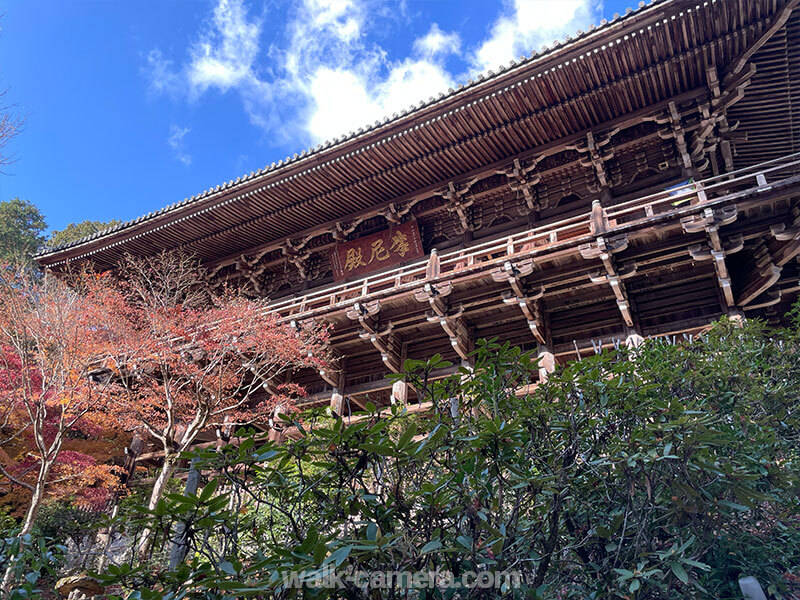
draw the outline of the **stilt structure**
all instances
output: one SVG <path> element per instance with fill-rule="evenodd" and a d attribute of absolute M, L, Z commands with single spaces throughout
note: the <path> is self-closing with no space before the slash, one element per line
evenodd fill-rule
<path fill-rule="evenodd" d="M 497 69 L 392 116 L 143 217 L 69 245 L 42 251 L 38 263 L 54 272 L 81 261 L 111 269 L 124 254 L 147 255 L 172 247 L 195 253 L 208 266 L 207 288 L 235 285 L 250 295 L 270 298 L 272 309 L 287 323 L 325 322 L 332 327 L 331 344 L 338 359 L 330 370 L 294 372 L 292 380 L 310 390 L 309 405 L 327 405 L 342 417 L 367 404 L 417 404 L 416 389 L 387 380 L 385 375 L 402 371 L 404 361 L 440 354 L 455 365 L 468 360 L 476 339 L 494 337 L 539 353 L 542 379 L 560 362 L 591 352 L 592 344 L 624 339 L 634 349 L 647 337 L 698 332 L 722 315 L 780 318 L 798 294 L 800 242 L 800 120 L 800 0 L 657 0 Z"/>

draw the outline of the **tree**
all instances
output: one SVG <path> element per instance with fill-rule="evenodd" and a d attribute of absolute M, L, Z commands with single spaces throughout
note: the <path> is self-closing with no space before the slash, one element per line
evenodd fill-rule
<path fill-rule="evenodd" d="M 72 436 L 94 435 L 108 422 L 113 409 L 110 379 L 96 378 L 98 359 L 108 353 L 109 332 L 96 325 L 109 320 L 107 300 L 111 296 L 100 279 L 88 277 L 78 289 L 50 276 L 35 277 L 27 267 L 5 265 L 0 268 L 0 390 L 4 399 L 0 411 L 0 431 L 3 436 L 1 447 L 8 450 L 20 444 L 25 451 L 18 453 L 16 463 L 6 466 L 0 464 L 0 474 L 8 482 L 26 489 L 32 495 L 19 534 L 19 545 L 30 534 L 47 492 L 53 486 L 65 486 L 70 482 L 81 484 L 101 475 L 101 470 L 92 458 L 83 453 L 65 450 L 65 442 Z M 9 585 L 13 570 L 11 563 L 4 574 L 3 590 Z"/>
<path fill-rule="evenodd" d="M 157 508 L 181 454 L 190 447 L 201 432 L 212 427 L 235 427 L 256 422 L 266 423 L 278 409 L 288 413 L 302 388 L 284 382 L 284 377 L 294 369 L 323 366 L 326 330 L 314 326 L 297 331 L 279 322 L 263 301 L 250 300 L 236 295 L 210 296 L 200 284 L 204 280 L 202 270 L 195 260 L 182 254 L 166 252 L 151 258 L 127 258 L 119 268 L 120 285 L 127 301 L 125 309 L 114 314 L 105 327 L 115 331 L 116 347 L 113 353 L 113 371 L 123 390 L 116 402 L 128 426 L 157 440 L 163 453 L 162 463 L 149 500 L 149 509 Z M 143 558 L 149 553 L 153 533 L 148 529 L 143 533 L 138 552 Z"/>
<path fill-rule="evenodd" d="M 27 261 L 44 241 L 43 231 L 47 228 L 44 218 L 36 206 L 29 202 L 18 198 L 14 198 L 8 201 L 0 201 L 0 262 Z"/>
<path fill-rule="evenodd" d="M 199 469 L 217 473 L 199 494 L 171 496 L 163 508 L 144 517 L 150 526 L 168 530 L 171 518 L 183 520 L 193 552 L 188 562 L 172 572 L 153 573 L 127 566 L 109 579 L 146 591 L 141 598 L 185 596 L 222 599 L 231 597 L 387 599 L 404 597 L 451 598 L 461 585 L 460 598 L 620 598 L 659 599 L 740 597 L 736 577 L 753 574 L 776 595 L 786 591 L 791 570 L 800 564 L 800 420 L 800 339 L 797 328 L 775 331 L 750 320 L 741 328 L 725 320 L 704 337 L 675 343 L 653 340 L 634 350 L 611 351 L 565 366 L 529 394 L 538 367 L 535 356 L 490 341 L 477 344 L 472 367 L 433 383 L 430 374 L 448 364 L 440 358 L 405 362 L 406 375 L 430 411 L 413 415 L 400 406 L 382 410 L 368 404 L 366 413 L 346 422 L 309 414 L 292 420 L 296 432 L 283 444 L 256 442 L 253 433 L 241 431 L 238 443 L 216 452 L 198 452 Z M 398 590 L 391 573 L 424 574 L 417 591 Z M 428 587 L 428 573 L 438 571 L 450 587 Z M 487 579 L 500 587 L 477 585 Z"/>
<path fill-rule="evenodd" d="M 101 231 L 120 225 L 122 221 L 116 220 L 112 220 L 107 222 L 86 220 L 78 223 L 69 223 L 63 230 L 54 230 L 51 234 L 47 242 L 49 246 L 57 247 L 72 243 Z"/>
<path fill-rule="evenodd" d="M 0 174 L 3 168 L 8 166 L 14 162 L 13 157 L 7 151 L 7 147 L 11 140 L 21 131 L 24 124 L 24 118 L 18 116 L 14 114 L 13 107 L 5 104 L 6 89 L 0 93 Z"/>

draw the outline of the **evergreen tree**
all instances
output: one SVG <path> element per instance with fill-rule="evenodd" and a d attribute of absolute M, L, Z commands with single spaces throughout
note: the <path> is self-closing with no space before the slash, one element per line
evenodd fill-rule
<path fill-rule="evenodd" d="M 6 261 L 17 260 L 28 260 L 36 250 L 45 240 L 43 233 L 47 226 L 43 216 L 37 207 L 28 201 L 16 198 L 0 202 L 0 260 Z"/>
<path fill-rule="evenodd" d="M 73 243 L 98 232 L 121 224 L 120 220 L 112 220 L 107 222 L 86 220 L 78 223 L 69 223 L 64 229 L 53 231 L 48 241 L 48 246 L 57 247 Z"/>

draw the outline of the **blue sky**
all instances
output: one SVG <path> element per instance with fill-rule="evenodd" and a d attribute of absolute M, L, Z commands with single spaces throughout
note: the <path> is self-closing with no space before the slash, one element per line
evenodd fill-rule
<path fill-rule="evenodd" d="M 160 2 L 10 0 L 4 4 L 0 25 L 0 89 L 8 88 L 7 98 L 26 119 L 25 129 L 10 146 L 17 161 L 0 176 L 0 200 L 18 196 L 38 204 L 52 229 L 58 229 L 73 221 L 134 218 L 381 118 L 518 56 L 626 10 L 624 0 L 508 0 L 503 2 L 440 0 L 390 2 L 383 0 L 175 0 Z"/>

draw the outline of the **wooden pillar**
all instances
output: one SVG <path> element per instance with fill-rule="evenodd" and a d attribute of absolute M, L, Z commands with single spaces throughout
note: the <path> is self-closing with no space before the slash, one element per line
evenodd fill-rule
<path fill-rule="evenodd" d="M 540 345 L 538 350 L 539 368 L 539 381 L 543 383 L 547 381 L 550 374 L 554 372 L 556 367 L 555 356 L 546 345 Z"/>
<path fill-rule="evenodd" d="M 408 385 L 404 380 L 399 380 L 392 385 L 391 398 L 391 404 L 398 404 L 407 405 L 408 401 Z"/>
<path fill-rule="evenodd" d="M 643 344 L 645 340 L 637 331 L 633 330 L 629 330 L 628 334 L 625 341 L 625 345 L 629 350 L 633 350 L 639 348 Z"/>
<path fill-rule="evenodd" d="M 730 320 L 739 327 L 743 327 L 746 318 L 743 311 L 739 309 L 735 309 L 728 312 L 727 316 L 729 320 Z"/>
<path fill-rule="evenodd" d="M 330 410 L 334 417 L 340 418 L 344 416 L 344 406 L 345 406 L 343 393 L 342 395 L 338 387 L 334 387 L 331 395 L 330 406 Z"/>

